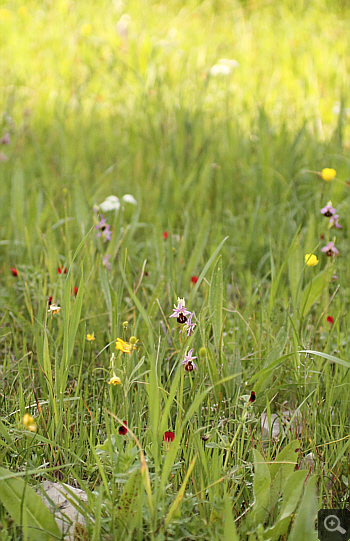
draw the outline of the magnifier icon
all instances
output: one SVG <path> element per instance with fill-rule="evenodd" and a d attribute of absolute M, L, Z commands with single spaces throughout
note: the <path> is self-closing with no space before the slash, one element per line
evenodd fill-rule
<path fill-rule="evenodd" d="M 339 518 L 335 515 L 328 515 L 324 520 L 324 527 L 325 527 L 327 531 L 331 532 L 338 531 L 342 534 L 343 534 L 347 533 L 345 529 L 341 527 Z"/>

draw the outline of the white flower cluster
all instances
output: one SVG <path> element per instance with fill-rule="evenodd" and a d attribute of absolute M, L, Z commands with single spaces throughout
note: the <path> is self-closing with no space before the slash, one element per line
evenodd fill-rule
<path fill-rule="evenodd" d="M 99 205 L 99 209 L 104 212 L 106 212 L 114 210 L 119 210 L 122 201 L 135 205 L 137 205 L 137 202 L 133 196 L 129 194 L 126 194 L 121 198 L 121 202 L 119 199 L 117 196 L 112 195 L 108 197 Z"/>
<path fill-rule="evenodd" d="M 233 59 L 220 59 L 217 64 L 213 65 L 210 69 L 209 73 L 213 76 L 219 76 L 221 75 L 226 76 L 231 74 L 233 70 L 234 69 L 239 67 L 239 62 Z"/>

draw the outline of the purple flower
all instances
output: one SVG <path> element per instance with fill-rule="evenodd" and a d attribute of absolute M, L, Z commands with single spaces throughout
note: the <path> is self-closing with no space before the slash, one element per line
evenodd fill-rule
<path fill-rule="evenodd" d="M 194 313 L 190 313 L 190 314 L 185 325 L 184 324 L 184 329 L 187 333 L 188 338 L 193 333 L 196 326 L 196 323 L 192 323 L 192 319 L 194 315 Z"/>
<path fill-rule="evenodd" d="M 193 351 L 193 348 L 189 350 L 188 354 L 184 356 L 184 359 L 181 364 L 184 365 L 186 371 L 192 371 L 197 368 L 194 362 L 194 359 L 198 358 L 192 355 Z"/>
<path fill-rule="evenodd" d="M 112 240 L 111 239 L 112 232 L 110 229 L 110 225 L 106 223 L 106 219 L 101 215 L 101 219 L 99 223 L 95 226 L 95 229 L 99 231 L 98 232 L 95 237 L 103 237 L 104 242 Z"/>
<path fill-rule="evenodd" d="M 110 254 L 105 255 L 107 256 L 103 256 L 102 261 L 103 266 L 106 267 L 109 271 L 111 268 L 111 262 L 110 264 L 109 260 L 111 256 Z"/>
<path fill-rule="evenodd" d="M 107 226 L 106 221 L 106 219 L 101 215 L 100 214 L 101 218 L 100 221 L 95 227 L 96 230 L 103 230 Z M 100 234 L 97 236 L 101 236 L 101 232 Z"/>
<path fill-rule="evenodd" d="M 336 247 L 335 249 L 334 242 L 330 242 L 320 250 L 325 253 L 329 257 L 340 254 Z"/>
<path fill-rule="evenodd" d="M 107 225 L 104 229 L 102 233 L 103 240 L 104 242 L 109 241 L 111 240 L 112 232 L 110 229 L 110 225 L 107 224 Z"/>
<path fill-rule="evenodd" d="M 6 133 L 5 133 L 1 140 L 1 144 L 5 145 L 9 145 L 10 143 L 10 136 L 8 132 Z"/>
<path fill-rule="evenodd" d="M 334 214 L 334 215 L 330 217 L 329 221 L 330 227 L 334 226 L 339 229 L 341 228 L 341 226 L 338 222 L 339 215 L 338 214 Z"/>
<path fill-rule="evenodd" d="M 173 313 L 169 316 L 170 318 L 175 317 L 177 318 L 177 322 L 183 324 L 187 322 L 187 315 L 191 315 L 191 312 L 185 308 L 185 303 L 183 299 L 178 299 L 178 306 L 174 305 Z"/>
<path fill-rule="evenodd" d="M 5 153 L 1 152 L 0 153 L 0 162 L 4 162 L 8 160 L 8 158 Z"/>
<path fill-rule="evenodd" d="M 331 201 L 329 201 L 326 206 L 321 209 L 320 212 L 326 217 L 330 217 L 336 214 L 336 210 L 332 205 Z"/>

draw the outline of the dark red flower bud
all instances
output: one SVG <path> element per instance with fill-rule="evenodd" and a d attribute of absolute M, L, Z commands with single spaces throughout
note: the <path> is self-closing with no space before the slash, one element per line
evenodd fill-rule
<path fill-rule="evenodd" d="M 14 268 L 9 269 L 11 270 L 12 275 L 16 277 L 18 276 L 18 271 Z"/>
<path fill-rule="evenodd" d="M 256 395 L 254 391 L 252 391 L 251 394 L 249 401 L 251 403 L 253 403 L 256 399 Z"/>
<path fill-rule="evenodd" d="M 170 431 L 166 431 L 163 436 L 163 441 L 168 442 L 172 442 L 174 440 L 175 436 L 175 434 L 174 433 Z"/>
<path fill-rule="evenodd" d="M 119 427 L 118 431 L 120 435 L 126 435 L 127 431 L 128 431 L 127 427 L 127 423 L 124 419 L 123 424 L 123 425 Z"/>

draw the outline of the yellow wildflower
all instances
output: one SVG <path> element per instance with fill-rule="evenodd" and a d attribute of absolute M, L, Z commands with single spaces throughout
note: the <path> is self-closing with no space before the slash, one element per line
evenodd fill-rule
<path fill-rule="evenodd" d="M 0 9 L 0 21 L 3 20 L 3 21 L 9 19 L 11 14 L 10 11 L 5 8 L 1 8 L 3 9 Z"/>
<path fill-rule="evenodd" d="M 315 266 L 317 265 L 319 261 L 316 255 L 312 254 L 306 254 L 305 257 L 305 263 L 309 266 Z"/>
<path fill-rule="evenodd" d="M 108 382 L 108 384 L 111 384 L 115 386 L 116 385 L 120 385 L 121 383 L 121 379 L 119 377 L 115 376 L 113 376 Z"/>
<path fill-rule="evenodd" d="M 88 36 L 92 31 L 92 25 L 89 23 L 84 23 L 81 27 L 81 34 L 84 36 Z"/>
<path fill-rule="evenodd" d="M 116 343 L 116 349 L 129 354 L 130 356 L 132 351 L 135 347 L 134 345 L 126 342 L 119 338 L 117 338 Z"/>
<path fill-rule="evenodd" d="M 26 17 L 28 15 L 28 11 L 26 6 L 23 5 L 18 8 L 18 14 L 21 16 Z"/>
<path fill-rule="evenodd" d="M 28 413 L 23 416 L 22 422 L 26 429 L 32 432 L 36 432 L 37 428 L 37 426 L 33 418 L 30 414 L 29 415 Z"/>
<path fill-rule="evenodd" d="M 94 332 L 91 334 L 87 334 L 86 340 L 87 339 L 89 341 L 94 341 L 95 339 Z"/>
<path fill-rule="evenodd" d="M 335 170 L 331 168 L 324 168 L 323 170 L 322 168 L 321 175 L 322 179 L 326 181 L 330 181 L 334 179 L 336 175 L 336 170 Z"/>

